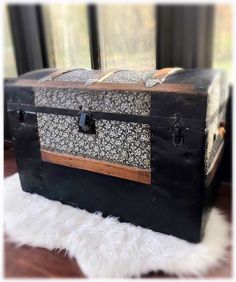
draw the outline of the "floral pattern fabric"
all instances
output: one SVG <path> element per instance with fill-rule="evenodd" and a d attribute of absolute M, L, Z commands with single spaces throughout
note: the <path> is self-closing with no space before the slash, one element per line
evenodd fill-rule
<path fill-rule="evenodd" d="M 61 75 L 54 80 L 61 81 L 68 81 L 81 82 L 85 82 L 89 80 L 90 79 L 94 79 L 98 78 L 98 75 L 101 74 L 102 71 L 100 70 L 93 70 L 79 69 L 77 70 L 71 71 Z"/>
<path fill-rule="evenodd" d="M 105 79 L 104 78 L 103 82 L 108 83 L 134 83 L 143 82 L 150 78 L 152 78 L 153 74 L 157 71 L 156 70 L 144 71 L 126 70 L 121 70 L 117 71 L 112 74 Z"/>
<path fill-rule="evenodd" d="M 96 129 L 96 134 L 88 134 L 80 133 L 78 127 L 78 118 L 74 117 L 49 114 L 38 113 L 37 116 L 41 148 L 47 150 L 55 152 L 80 156 L 132 166 L 146 169 L 150 169 L 151 150 L 150 137 L 150 130 L 149 125 L 116 121 L 98 120 L 95 121 Z"/>
<path fill-rule="evenodd" d="M 149 115 L 150 111 L 151 98 L 150 93 L 145 93 L 129 91 L 101 91 L 73 89 L 61 89 L 63 88 L 54 89 L 40 88 L 34 88 L 35 100 L 35 105 L 40 106 L 60 108 L 79 110 L 81 105 L 83 111 L 96 111 L 101 112 L 116 113 L 138 115 Z"/>
<path fill-rule="evenodd" d="M 114 120 L 110 121 L 106 120 L 95 120 L 96 134 L 85 134 L 79 132 L 78 117 L 63 116 L 50 114 L 37 113 L 39 135 L 41 148 L 50 151 L 112 162 L 150 170 L 151 149 L 150 132 L 150 126 L 145 124 L 132 123 L 122 122 Z M 40 106 L 78 110 L 87 111 L 91 111 L 113 113 L 148 116 L 150 113 L 151 98 L 150 93 L 144 92 L 106 90 L 97 90 L 66 88 L 43 88 L 43 79 L 41 86 L 34 88 L 35 101 L 35 105 Z M 97 78 L 101 71 L 95 72 L 96 71 L 78 69 L 59 76 L 54 80 L 61 81 L 74 81 L 86 83 L 90 79 Z M 152 75 L 153 71 L 149 72 L 122 72 L 113 76 L 117 79 L 124 79 L 125 76 L 135 82 L 148 76 Z"/>
<path fill-rule="evenodd" d="M 214 120 L 208 127 L 206 138 L 205 157 L 205 173 L 207 174 L 214 158 L 217 152 L 223 141 L 223 139 L 219 136 L 215 136 L 221 122 L 225 121 L 226 117 L 226 107 L 219 112 L 220 106 L 227 101 L 228 93 L 227 84 L 223 75 L 217 77 L 213 83 L 210 89 L 208 94 L 207 107 L 207 116 L 206 114 L 207 119 L 213 117 L 214 113 L 218 111 L 218 115 Z"/>

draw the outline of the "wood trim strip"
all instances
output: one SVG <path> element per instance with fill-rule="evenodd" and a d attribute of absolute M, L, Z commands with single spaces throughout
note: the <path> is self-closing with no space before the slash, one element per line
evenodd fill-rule
<path fill-rule="evenodd" d="M 75 168 L 89 171 L 102 174 L 125 179 L 145 184 L 151 184 L 151 171 L 146 169 L 142 169 L 118 164 L 109 162 L 96 160 L 82 157 L 63 154 L 48 151 L 44 150 L 41 150 L 41 157 L 43 161 Z"/>
<path fill-rule="evenodd" d="M 52 73 L 49 75 L 50 79 L 50 81 L 54 80 L 64 74 L 70 72 L 81 69 L 83 68 L 63 68 L 65 69 L 61 69 Z M 40 84 L 42 84 L 45 82 L 40 82 Z"/>
<path fill-rule="evenodd" d="M 46 81 L 41 84 L 37 82 L 39 81 L 27 79 L 20 79 L 14 83 L 14 86 L 23 87 L 52 88 L 57 88 L 55 89 L 62 88 L 82 89 L 93 90 L 99 90 L 134 91 L 140 91 L 153 93 L 162 92 L 167 92 L 177 94 L 185 94 L 203 96 L 207 95 L 207 93 L 199 93 L 195 92 L 193 84 L 186 84 L 164 83 L 158 84 L 150 88 L 146 87 L 143 83 L 139 84 L 133 84 L 129 83 L 127 84 L 113 83 L 113 84 L 101 82 L 99 83 L 95 83 L 90 85 L 86 85 L 85 83 L 62 81 Z"/>
<path fill-rule="evenodd" d="M 157 78 L 162 82 L 171 74 L 172 74 L 180 70 L 182 70 L 182 68 L 172 67 L 168 67 L 170 68 L 163 68 L 159 70 L 157 70 L 157 71 L 153 76 L 153 78 Z"/>
<path fill-rule="evenodd" d="M 89 86 L 93 84 L 99 83 L 105 79 L 106 78 L 113 74 L 116 70 L 114 70 L 104 71 L 100 70 L 100 74 L 99 74 L 95 77 L 91 79 L 88 79 L 84 84 L 87 86 Z"/>
<path fill-rule="evenodd" d="M 119 70 L 109 70 L 111 71 L 104 72 L 102 76 L 99 78 L 98 83 L 100 83 L 107 78 Z"/>

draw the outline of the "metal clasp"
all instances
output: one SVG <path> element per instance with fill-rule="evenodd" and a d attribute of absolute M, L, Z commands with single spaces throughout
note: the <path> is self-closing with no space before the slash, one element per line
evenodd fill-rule
<path fill-rule="evenodd" d="M 176 113 L 174 114 L 175 120 L 170 128 L 171 132 L 172 141 L 175 146 L 181 146 L 184 142 L 184 133 L 186 129 L 182 123 L 180 119 L 181 119 L 181 117 L 180 113 Z"/>
<path fill-rule="evenodd" d="M 95 128 L 95 120 L 93 119 L 91 114 L 87 113 L 81 113 L 79 117 L 79 124 L 78 122 L 79 128 L 79 132 L 81 132 L 87 134 L 94 134 L 96 133 Z"/>

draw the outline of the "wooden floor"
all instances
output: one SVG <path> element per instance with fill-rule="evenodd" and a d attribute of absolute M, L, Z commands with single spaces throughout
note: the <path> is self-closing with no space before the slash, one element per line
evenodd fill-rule
<path fill-rule="evenodd" d="M 41 248 L 34 248 L 27 246 L 17 247 L 12 243 L 7 241 L 5 237 L 5 277 L 10 278 L 67 278 L 81 278 L 85 277 L 75 260 L 69 258 L 64 251 L 59 252 L 57 251 L 51 251 Z M 231 222 L 231 198 L 231 185 L 227 184 L 222 184 L 217 198 L 216 206 L 222 210 L 226 214 L 229 221 Z M 231 248 L 229 248 L 229 256 L 225 264 L 213 271 L 207 273 L 206 278 L 231 278 L 231 266 L 232 268 L 231 260 L 232 256 L 231 252 Z M 4 156 L 4 173 L 5 177 L 12 175 L 17 171 L 16 166 L 13 148 L 6 148 Z M 146 277 L 156 278 L 171 277 L 161 273 L 151 273 L 145 276 Z"/>

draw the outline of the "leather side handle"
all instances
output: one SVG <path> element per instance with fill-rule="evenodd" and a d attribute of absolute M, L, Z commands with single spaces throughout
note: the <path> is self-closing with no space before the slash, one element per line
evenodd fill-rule
<path fill-rule="evenodd" d="M 221 136 L 221 138 L 224 138 L 226 131 L 226 123 L 224 122 L 220 122 L 219 128 L 217 133 L 218 133 L 219 136 Z"/>

